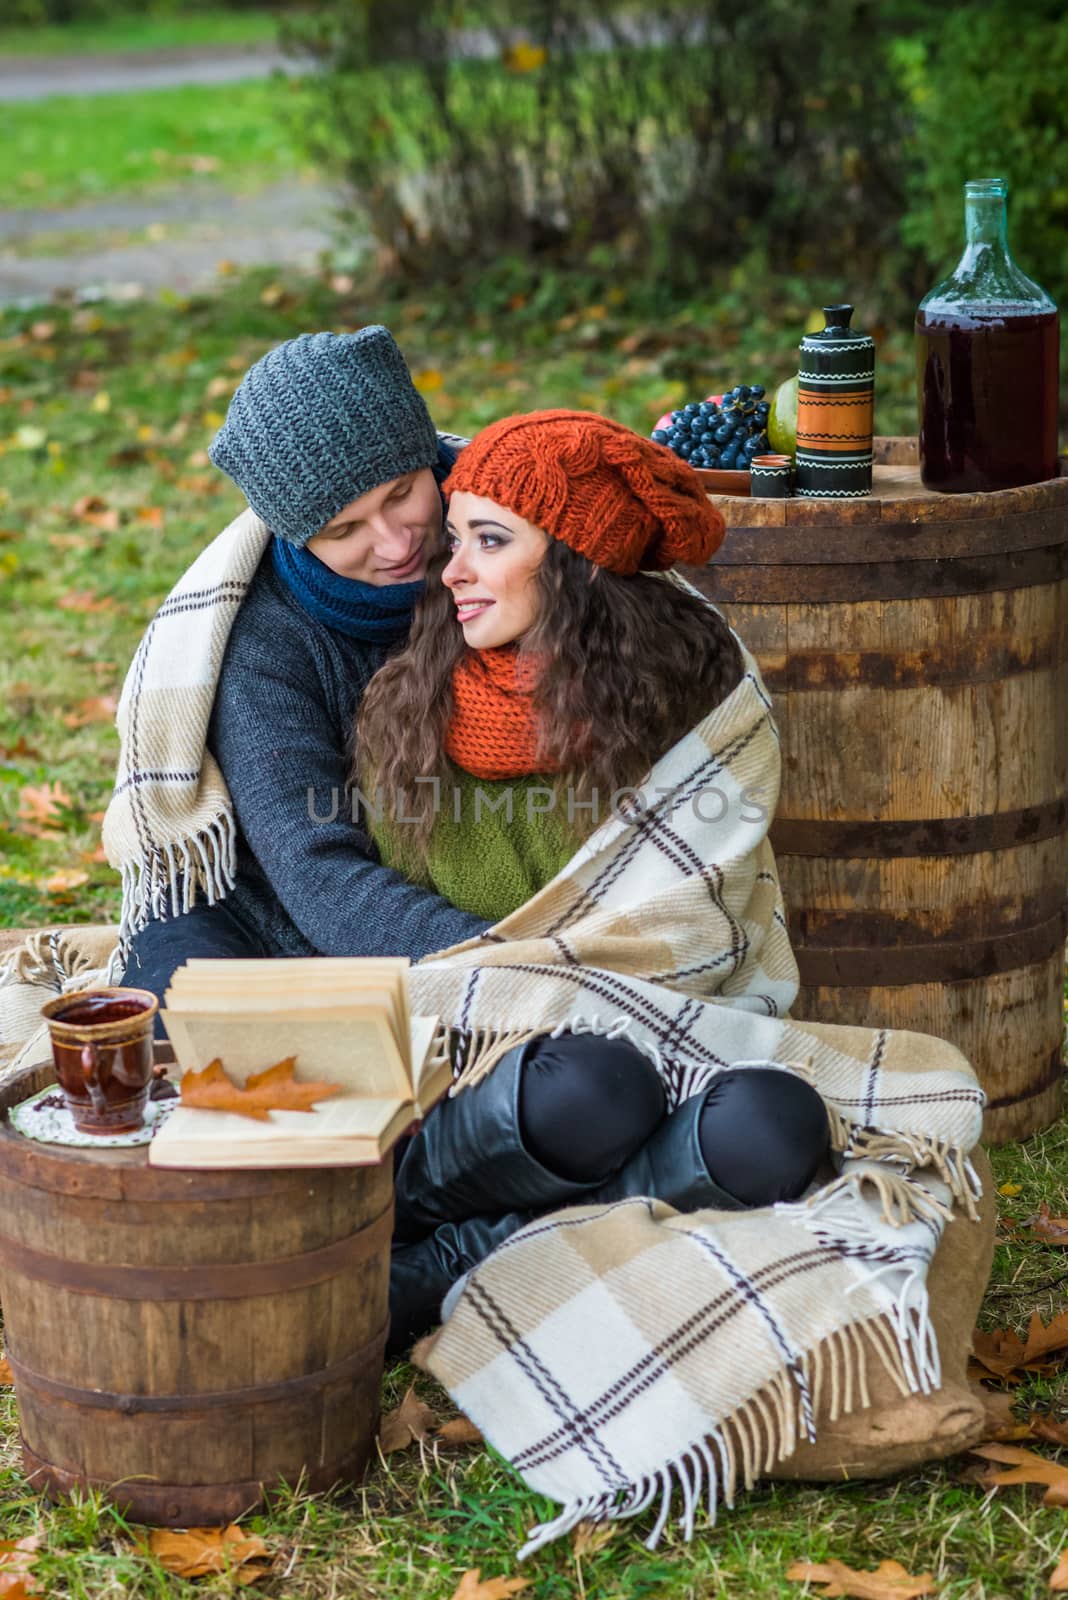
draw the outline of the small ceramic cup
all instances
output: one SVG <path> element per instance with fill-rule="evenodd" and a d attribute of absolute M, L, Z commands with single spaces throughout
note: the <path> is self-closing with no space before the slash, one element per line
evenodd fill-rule
<path fill-rule="evenodd" d="M 48 1002 L 41 1010 L 49 1029 L 58 1082 L 78 1131 L 94 1134 L 112 1134 L 140 1128 L 153 1072 L 153 1025 L 159 1002 L 151 992 L 132 988 L 104 987 L 67 994 Z"/>
<path fill-rule="evenodd" d="M 752 497 L 765 498 L 788 498 L 792 493 L 793 463 L 789 456 L 777 454 L 766 454 L 759 456 L 754 456 L 750 464 L 750 492 Z"/>

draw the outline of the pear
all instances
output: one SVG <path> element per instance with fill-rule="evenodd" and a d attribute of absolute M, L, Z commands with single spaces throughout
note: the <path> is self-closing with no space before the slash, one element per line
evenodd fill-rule
<path fill-rule="evenodd" d="M 767 434 L 772 451 L 795 456 L 796 451 L 798 399 L 798 376 L 794 375 L 778 387 L 771 402 L 767 425 Z"/>

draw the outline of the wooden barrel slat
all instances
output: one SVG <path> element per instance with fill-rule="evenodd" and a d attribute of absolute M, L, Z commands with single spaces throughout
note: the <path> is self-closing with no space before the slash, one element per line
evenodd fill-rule
<path fill-rule="evenodd" d="M 102 1489 L 134 1519 L 179 1525 L 224 1519 L 254 1506 L 276 1484 L 303 1481 L 321 1488 L 360 1477 L 373 1447 L 387 1318 L 392 1188 L 391 1165 L 283 1171 L 183 1173 L 148 1167 L 145 1148 L 100 1150 L 38 1146 L 15 1133 L 0 1121 L 0 1266 L 7 1347 L 12 1362 L 26 1467 L 35 1485 L 54 1496 L 89 1487 Z M 0 1113 L 55 1079 L 48 1063 L 0 1087 Z"/>
<path fill-rule="evenodd" d="M 1062 994 L 1068 871 L 1068 477 L 989 495 L 938 496 L 922 489 L 914 440 L 876 440 L 873 499 L 843 504 L 714 497 L 728 520 L 727 538 L 709 565 L 685 574 L 717 602 L 759 661 L 774 702 L 783 751 L 782 793 L 772 830 L 802 982 L 794 1015 L 825 1021 L 912 1028 L 950 1038 L 973 1062 L 988 1093 L 987 1139 L 1021 1138 L 1056 1119 L 1061 1105 Z"/>

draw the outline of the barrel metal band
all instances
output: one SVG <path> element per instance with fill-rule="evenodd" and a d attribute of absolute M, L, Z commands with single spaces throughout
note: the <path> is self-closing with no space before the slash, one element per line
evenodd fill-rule
<path fill-rule="evenodd" d="M 320 1249 L 273 1261 L 225 1263 L 164 1267 L 137 1266 L 121 1263 L 73 1261 L 31 1248 L 0 1234 L 0 1265 L 27 1278 L 72 1292 L 128 1301 L 208 1301 L 266 1296 L 301 1289 L 327 1280 L 387 1247 L 392 1233 L 393 1210 L 392 1203 L 367 1226 Z"/>
<path fill-rule="evenodd" d="M 974 635 L 949 644 L 902 646 L 898 650 L 803 649 L 784 654 L 774 651 L 755 651 L 765 685 L 775 693 L 801 693 L 866 688 L 894 691 L 1002 682 L 1007 678 L 1055 671 L 1068 660 L 1068 627 L 1036 639 L 993 640 Z"/>
<path fill-rule="evenodd" d="M 965 981 L 1011 971 L 1055 957 L 1062 959 L 1068 928 L 1068 907 L 1063 907 L 1055 916 L 1035 926 L 967 940 L 934 940 L 924 943 L 897 944 L 888 926 L 885 943 L 868 945 L 812 946 L 794 943 L 801 982 L 806 986 L 871 988 Z M 870 914 L 864 919 L 869 925 L 874 919 Z"/>
<path fill-rule="evenodd" d="M 987 1100 L 985 1108 L 986 1113 L 1018 1105 L 1037 1098 L 1063 1082 L 1068 1070 L 1068 1066 L 1063 1059 L 1061 1046 L 1058 1042 L 1041 1077 L 1031 1083 L 1019 1093 Z"/>
<path fill-rule="evenodd" d="M 1057 836 L 1068 829 L 1068 798 L 1063 797 L 1042 805 L 971 817 L 894 820 L 842 820 L 775 818 L 770 831 L 771 844 L 778 855 L 888 859 L 906 857 L 977 853 L 1036 843 Z"/>
<path fill-rule="evenodd" d="M 222 1391 L 158 1395 L 125 1394 L 70 1385 L 44 1376 L 27 1367 L 7 1351 L 7 1356 L 17 1385 L 28 1391 L 84 1409 L 106 1411 L 128 1416 L 143 1414 L 169 1414 L 190 1417 L 205 1411 L 229 1410 L 306 1397 L 318 1390 L 341 1384 L 364 1372 L 377 1374 L 388 1331 L 388 1322 L 368 1341 L 342 1360 L 320 1369 L 290 1379 Z"/>
<path fill-rule="evenodd" d="M 934 599 L 996 592 L 1054 583 L 1068 575 L 1068 540 L 1042 547 L 986 556 L 966 556 L 910 561 L 879 561 L 833 564 L 734 565 L 722 557 L 710 563 L 702 588 L 715 602 L 772 604 L 839 603 L 924 598 Z"/>
<path fill-rule="evenodd" d="M 55 1499 L 97 1491 L 113 1503 L 128 1508 L 134 1520 L 179 1527 L 212 1525 L 235 1519 L 263 1503 L 266 1492 L 286 1481 L 284 1474 L 276 1473 L 257 1480 L 233 1481 L 210 1484 L 170 1484 L 136 1474 L 113 1481 L 56 1465 L 38 1456 L 22 1434 L 21 1441 L 24 1471 L 34 1491 Z M 364 1473 L 370 1451 L 363 1445 L 338 1461 L 312 1467 L 299 1475 L 301 1487 L 312 1493 L 325 1491 L 336 1485 L 357 1483 Z"/>

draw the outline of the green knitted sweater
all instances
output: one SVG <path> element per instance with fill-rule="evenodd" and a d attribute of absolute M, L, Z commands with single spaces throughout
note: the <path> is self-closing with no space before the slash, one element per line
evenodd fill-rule
<path fill-rule="evenodd" d="M 367 822 L 384 864 L 400 870 L 412 881 L 433 889 L 458 908 L 494 922 L 502 919 L 524 903 L 559 872 L 577 849 L 581 834 L 568 829 L 566 812 L 537 810 L 547 804 L 551 780 L 539 775 L 496 780 L 479 779 L 452 764 L 450 777 L 441 785 L 441 803 L 431 836 L 425 868 L 414 866 L 404 847 L 404 824 L 368 816 Z M 507 800 L 511 795 L 511 816 L 509 820 Z"/>

